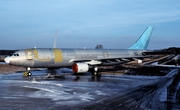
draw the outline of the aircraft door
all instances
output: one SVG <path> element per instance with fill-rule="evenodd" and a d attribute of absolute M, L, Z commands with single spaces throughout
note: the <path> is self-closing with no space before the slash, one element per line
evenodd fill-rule
<path fill-rule="evenodd" d="M 27 51 L 27 59 L 29 60 L 33 60 L 33 55 L 32 51 Z"/>
<path fill-rule="evenodd" d="M 34 50 L 27 50 L 26 52 L 27 56 L 27 60 L 33 60 L 36 59 L 34 60 L 38 59 L 38 52 L 35 48 Z"/>
<path fill-rule="evenodd" d="M 33 66 L 34 62 L 34 54 L 33 49 L 28 49 L 25 51 L 26 59 L 27 60 L 24 65 L 32 65 L 29 67 Z"/>

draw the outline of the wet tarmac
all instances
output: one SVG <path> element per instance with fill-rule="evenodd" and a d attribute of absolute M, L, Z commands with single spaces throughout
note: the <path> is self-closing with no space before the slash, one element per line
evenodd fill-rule
<path fill-rule="evenodd" d="M 101 110 L 112 109 L 143 109 L 141 110 L 148 109 L 167 109 L 166 98 L 166 92 L 165 87 L 172 81 L 172 77 L 176 74 L 178 70 L 172 70 L 168 75 L 164 76 L 139 76 L 117 75 L 104 75 L 100 78 L 95 77 L 91 77 L 90 75 L 79 76 L 75 76 L 70 74 L 64 74 L 57 79 L 53 79 L 51 78 L 47 79 L 46 76 L 47 75 L 46 71 L 42 70 L 43 71 L 33 71 L 33 76 L 28 78 L 24 78 L 21 73 L 8 74 L 0 75 L 0 86 L 1 90 L 0 95 L 1 100 L 0 101 L 0 107 L 2 110 L 11 109 L 31 110 L 34 109 L 42 110 L 47 109 L 45 110 L 74 109 L 80 110 L 85 109 Z"/>

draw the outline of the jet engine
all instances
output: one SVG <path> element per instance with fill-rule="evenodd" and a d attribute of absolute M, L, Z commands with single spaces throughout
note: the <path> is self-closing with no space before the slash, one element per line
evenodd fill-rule
<path fill-rule="evenodd" d="M 88 72 L 89 68 L 88 64 L 84 63 L 75 63 L 72 65 L 72 69 L 74 73 L 79 73 Z"/>

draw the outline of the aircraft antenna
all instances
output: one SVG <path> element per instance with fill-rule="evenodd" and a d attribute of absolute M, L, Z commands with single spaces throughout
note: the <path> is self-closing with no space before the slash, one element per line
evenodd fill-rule
<path fill-rule="evenodd" d="M 58 35 L 58 29 L 56 32 L 56 35 L 54 39 L 54 43 L 53 48 L 56 48 L 56 43 Z"/>

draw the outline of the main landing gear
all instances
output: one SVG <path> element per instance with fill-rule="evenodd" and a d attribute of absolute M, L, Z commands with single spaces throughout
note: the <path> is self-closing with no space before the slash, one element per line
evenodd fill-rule
<path fill-rule="evenodd" d="M 101 72 L 92 72 L 91 75 L 92 73 L 91 77 L 92 81 L 100 81 L 101 79 Z"/>
<path fill-rule="evenodd" d="M 100 68 L 99 70 L 98 67 L 94 67 L 94 68 L 90 70 L 90 71 L 93 77 L 94 76 L 99 76 L 97 77 L 101 76 Z"/>
<path fill-rule="evenodd" d="M 30 66 L 29 68 L 28 66 L 27 71 L 23 72 L 23 76 L 26 77 L 33 75 L 32 74 L 30 70 Z"/>
<path fill-rule="evenodd" d="M 94 76 L 101 76 L 101 72 L 95 71 L 91 73 L 93 77 Z"/>

